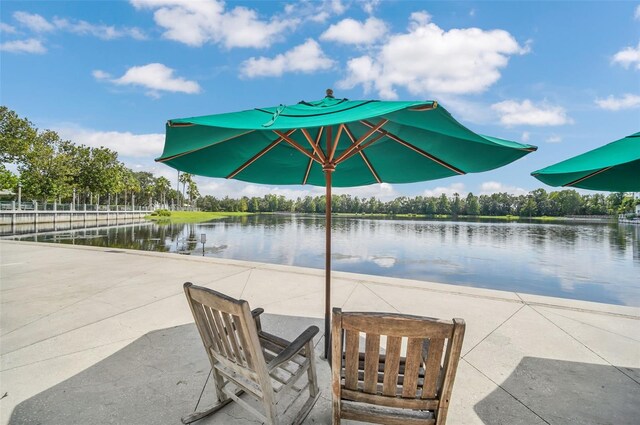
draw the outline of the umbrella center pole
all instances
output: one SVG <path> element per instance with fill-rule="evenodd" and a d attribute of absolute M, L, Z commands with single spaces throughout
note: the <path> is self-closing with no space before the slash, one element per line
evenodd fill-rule
<path fill-rule="evenodd" d="M 326 252 L 325 265 L 325 326 L 324 333 L 325 337 L 324 352 L 324 358 L 328 359 L 329 348 L 330 344 L 330 339 L 331 289 L 331 280 L 330 276 L 331 270 L 331 210 L 332 174 L 335 169 L 335 165 L 330 163 L 323 165 L 325 177 L 326 198 L 325 215 L 326 219 L 325 228 Z"/>

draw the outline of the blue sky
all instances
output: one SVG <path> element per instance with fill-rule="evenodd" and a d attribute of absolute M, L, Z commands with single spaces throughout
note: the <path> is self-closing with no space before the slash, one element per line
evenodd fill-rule
<path fill-rule="evenodd" d="M 494 171 L 408 185 L 379 185 L 341 190 L 356 195 L 388 199 L 398 196 L 507 192 L 519 194 L 545 185 L 528 175 L 534 170 L 640 131 L 640 3 L 619 1 L 595 2 L 542 2 L 294 1 L 136 0 L 126 1 L 3 1 L 0 11 L 0 102 L 43 128 L 50 128 L 76 143 L 113 148 L 127 166 L 175 179 L 176 171 L 152 161 L 161 153 L 166 119 L 210 114 L 319 99 L 330 86 L 337 97 L 436 100 L 464 124 L 476 132 L 537 145 L 539 150 L 508 166 Z M 219 196 L 261 196 L 270 192 L 292 197 L 323 193 L 323 189 L 305 186 L 271 187 L 226 180 L 197 178 L 201 193 Z"/>

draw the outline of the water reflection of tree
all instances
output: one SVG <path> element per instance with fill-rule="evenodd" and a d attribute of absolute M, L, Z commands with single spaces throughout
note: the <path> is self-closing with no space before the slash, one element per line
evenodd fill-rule
<path fill-rule="evenodd" d="M 608 237 L 609 235 L 609 243 L 612 250 L 618 254 L 623 255 L 625 254 L 627 249 L 628 239 L 629 239 L 633 242 L 633 234 L 627 226 L 615 224 L 612 224 L 610 227 Z M 637 239 L 635 242 L 637 243 Z"/>

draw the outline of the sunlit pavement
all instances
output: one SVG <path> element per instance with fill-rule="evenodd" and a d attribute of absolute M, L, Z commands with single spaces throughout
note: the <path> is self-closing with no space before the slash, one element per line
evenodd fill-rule
<path fill-rule="evenodd" d="M 185 281 L 207 286 L 265 309 L 265 328 L 291 338 L 312 323 L 321 326 L 324 309 L 324 271 L 296 267 L 117 249 L 0 241 L 0 297 L 0 420 L 2 424 L 106 424 L 179 424 L 181 416 L 194 411 L 207 378 L 208 364 L 181 287 Z M 346 311 L 388 311 L 444 318 L 463 317 L 468 327 L 449 412 L 449 424 L 638 424 L 640 405 L 640 308 L 628 307 L 400 279 L 333 272 L 332 304 Z M 305 424 L 330 423 L 329 369 L 325 361 L 317 359 L 322 395 Z M 237 407 L 230 406 L 199 423 L 254 423 L 253 419 Z M 212 387 L 204 388 L 200 409 L 212 400 Z M 317 337 L 317 352 L 321 352 L 322 340 Z"/>

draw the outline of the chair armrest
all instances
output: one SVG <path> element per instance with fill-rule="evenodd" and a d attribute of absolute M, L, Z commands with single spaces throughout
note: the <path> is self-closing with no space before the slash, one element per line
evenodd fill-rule
<path fill-rule="evenodd" d="M 262 329 L 260 315 L 264 312 L 264 308 L 257 308 L 253 310 L 252 309 L 251 314 L 253 319 L 254 319 L 257 330 L 259 333 Z"/>
<path fill-rule="evenodd" d="M 289 360 L 297 353 L 319 332 L 319 328 L 316 326 L 310 326 L 292 342 L 279 354 L 268 363 L 267 367 L 270 372 L 283 363 Z"/>

